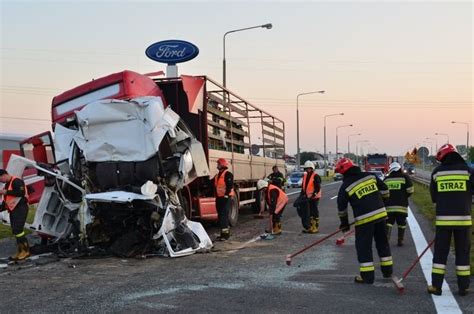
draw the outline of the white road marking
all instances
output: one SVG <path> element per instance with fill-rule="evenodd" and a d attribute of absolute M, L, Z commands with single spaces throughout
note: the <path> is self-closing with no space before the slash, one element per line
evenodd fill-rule
<path fill-rule="evenodd" d="M 237 252 L 242 249 L 246 247 L 248 245 L 257 241 L 261 239 L 260 235 L 254 238 L 249 240 L 233 250 L 229 250 L 227 253 L 231 254 Z"/>
<path fill-rule="evenodd" d="M 442 296 L 431 295 L 435 306 L 438 313 L 462 313 L 462 312 L 447 283 L 444 279 L 442 287 Z M 408 208 L 408 222 L 418 256 L 425 249 L 428 244 L 418 223 L 410 208 Z M 420 264 L 427 283 L 431 283 L 431 275 L 433 254 L 429 249 L 420 260 Z"/>
<path fill-rule="evenodd" d="M 286 192 L 287 196 L 290 196 L 301 192 L 299 191 L 294 191 L 296 192 L 287 193 Z"/>
<path fill-rule="evenodd" d="M 320 185 L 323 187 L 336 184 L 343 182 L 341 181 L 338 181 L 334 182 L 326 184 Z M 298 191 L 287 193 L 285 193 L 289 196 L 299 193 L 300 193 L 301 190 L 298 190 Z"/>
<path fill-rule="evenodd" d="M 333 197 L 330 199 L 332 200 L 338 197 L 337 195 Z"/>

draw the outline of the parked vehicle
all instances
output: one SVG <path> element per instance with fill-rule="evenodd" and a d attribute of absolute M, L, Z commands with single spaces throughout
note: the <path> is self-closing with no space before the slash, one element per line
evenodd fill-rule
<path fill-rule="evenodd" d="M 301 171 L 297 171 L 292 173 L 291 173 L 288 179 L 288 187 L 293 188 L 298 188 L 302 187 L 302 183 L 304 174 L 305 173 Z"/>
<path fill-rule="evenodd" d="M 364 170 L 367 171 L 380 171 L 384 173 L 385 174 L 388 172 L 389 166 L 392 161 L 392 157 L 388 156 L 386 155 L 388 154 L 369 154 L 365 157 L 364 162 Z"/>
<path fill-rule="evenodd" d="M 376 177 L 383 181 L 385 176 L 384 177 L 384 173 L 381 171 L 368 171 L 369 173 L 373 173 Z"/>
<path fill-rule="evenodd" d="M 343 180 L 343 175 L 339 173 L 335 173 L 333 178 L 335 182 L 336 181 L 340 181 Z"/>

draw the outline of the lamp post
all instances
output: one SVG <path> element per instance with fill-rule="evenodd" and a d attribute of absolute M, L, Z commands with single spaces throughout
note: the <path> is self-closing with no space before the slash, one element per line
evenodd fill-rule
<path fill-rule="evenodd" d="M 351 127 L 354 125 L 350 124 L 346 124 L 346 125 L 337 126 L 336 129 L 336 161 L 338 158 L 338 129 L 340 128 L 347 127 Z"/>
<path fill-rule="evenodd" d="M 440 136 L 446 136 L 447 140 L 448 145 L 450 141 L 449 139 L 449 135 L 445 133 L 435 133 L 435 135 Z"/>
<path fill-rule="evenodd" d="M 359 143 L 367 143 L 371 141 L 367 140 L 359 140 L 361 141 L 357 141 L 356 144 L 356 163 L 359 164 L 359 148 L 358 150 Z"/>
<path fill-rule="evenodd" d="M 348 154 L 350 154 L 350 137 L 355 136 L 359 136 L 363 134 L 360 133 L 356 133 L 358 134 L 352 134 L 348 135 L 347 144 L 348 142 L 347 146 L 348 144 Z"/>
<path fill-rule="evenodd" d="M 296 100 L 297 100 L 296 104 L 297 104 L 296 108 L 297 126 L 297 163 L 298 171 L 300 168 L 300 155 L 299 128 L 299 97 L 304 95 L 315 94 L 320 93 L 318 94 L 323 94 L 326 92 L 323 90 L 318 90 L 320 91 L 316 91 L 306 92 L 298 94 Z"/>
<path fill-rule="evenodd" d="M 324 170 L 325 170 L 324 174 L 326 177 L 327 173 L 327 169 L 328 157 L 326 151 L 326 119 L 327 117 L 336 116 L 341 116 L 345 114 L 343 113 L 338 113 L 336 114 L 325 115 L 324 118 L 324 151 L 325 165 Z"/>
<path fill-rule="evenodd" d="M 435 141 L 435 147 L 437 153 L 438 150 L 438 144 L 437 139 L 433 138 L 431 138 L 427 137 L 426 139 L 428 140 Z"/>
<path fill-rule="evenodd" d="M 226 35 L 230 34 L 231 33 L 242 31 L 259 28 L 263 28 L 270 29 L 272 28 L 272 24 L 270 23 L 268 23 L 266 24 L 238 29 L 232 30 L 225 33 L 223 37 L 223 86 L 226 87 L 226 67 L 225 48 L 225 43 Z"/>
<path fill-rule="evenodd" d="M 465 124 L 467 129 L 467 137 L 466 152 L 466 156 L 468 156 L 469 152 L 469 127 L 470 127 L 469 123 L 465 122 L 453 121 L 450 123 L 455 124 Z"/>

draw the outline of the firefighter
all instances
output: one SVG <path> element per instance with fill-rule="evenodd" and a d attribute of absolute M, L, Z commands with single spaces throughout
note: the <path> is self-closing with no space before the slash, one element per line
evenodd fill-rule
<path fill-rule="evenodd" d="M 8 210 L 10 217 L 10 221 L 12 232 L 16 239 L 17 245 L 17 251 L 15 255 L 9 258 L 14 261 L 20 261 L 25 259 L 31 255 L 30 253 L 28 241 L 25 235 L 24 227 L 25 225 L 29 209 L 28 204 L 28 193 L 24 182 L 22 179 L 12 176 L 4 169 L 0 169 L 0 182 L 5 184 L 4 189 L 0 191 L 0 193 L 3 197 L 3 201 L 0 211 Z"/>
<path fill-rule="evenodd" d="M 399 247 L 403 246 L 405 229 L 407 225 L 408 207 L 408 198 L 414 193 L 414 188 L 410 178 L 401 171 L 401 165 L 397 162 L 390 163 L 388 176 L 384 180 L 384 182 L 387 186 L 390 192 L 390 197 L 385 200 L 385 206 L 388 214 L 387 227 L 387 237 L 390 242 L 391 231 L 394 224 L 396 221 L 398 228 L 398 239 L 397 244 Z"/>
<path fill-rule="evenodd" d="M 221 229 L 220 235 L 216 240 L 223 241 L 228 240 L 230 236 L 229 216 L 230 208 L 232 204 L 232 199 L 235 194 L 233 187 L 233 174 L 228 170 L 228 164 L 227 160 L 223 158 L 219 158 L 217 161 L 217 166 L 218 172 L 214 178 L 214 182 L 216 199 L 216 205 L 218 216 L 219 225 Z"/>
<path fill-rule="evenodd" d="M 319 217 L 318 204 L 321 197 L 321 177 L 314 171 L 315 167 L 311 161 L 305 161 L 304 168 L 305 171 L 302 182 L 302 188 L 300 194 L 300 198 L 303 200 L 298 208 L 298 213 L 301 218 L 303 228 L 302 232 L 314 234 L 319 232 Z"/>
<path fill-rule="evenodd" d="M 432 200 L 436 205 L 436 230 L 433 259 L 432 274 L 432 283 L 428 288 L 428 292 L 437 295 L 442 295 L 442 285 L 446 267 L 447 257 L 450 250 L 451 237 L 454 237 L 455 258 L 458 289 L 459 296 L 464 296 L 468 293 L 468 289 L 470 284 L 470 262 L 471 228 L 472 224 L 471 211 L 472 194 L 474 193 L 474 176 L 463 159 L 457 152 L 453 145 L 449 144 L 445 144 L 437 151 L 436 159 L 442 163 L 433 170 L 431 177 L 430 190 Z"/>
<path fill-rule="evenodd" d="M 272 217 L 272 225 L 271 234 L 280 235 L 282 232 L 281 216 L 288 202 L 288 197 L 285 192 L 276 185 L 270 182 L 269 184 L 266 180 L 259 180 L 257 183 L 257 189 L 260 190 L 264 189 L 266 203 L 267 203 L 269 211 Z"/>
<path fill-rule="evenodd" d="M 272 168 L 272 173 L 267 177 L 270 182 L 281 189 L 283 189 L 286 181 L 284 175 L 279 171 L 278 166 L 274 165 Z"/>
<path fill-rule="evenodd" d="M 349 202 L 353 210 L 355 228 L 356 248 L 358 259 L 360 266 L 360 275 L 356 276 L 354 280 L 357 283 L 362 283 L 373 284 L 375 268 L 373 263 L 372 246 L 373 238 L 380 260 L 381 270 L 384 278 L 391 277 L 393 270 L 393 263 L 389 245 L 386 234 L 386 224 L 387 214 L 384 204 L 383 198 L 389 198 L 389 191 L 384 182 L 371 173 L 363 172 L 348 158 L 342 158 L 336 163 L 335 171 L 344 176 L 342 186 L 340 187 L 337 200 L 338 204 L 338 210 L 341 223 L 340 228 L 344 233 L 350 230 L 347 208 Z"/>

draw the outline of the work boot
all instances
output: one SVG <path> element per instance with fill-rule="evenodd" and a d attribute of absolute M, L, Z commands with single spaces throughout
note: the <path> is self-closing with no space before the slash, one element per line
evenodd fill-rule
<path fill-rule="evenodd" d="M 221 231 L 220 236 L 215 239 L 218 241 L 225 241 L 229 239 L 230 237 L 230 229 L 228 228 L 223 228 L 225 229 L 221 229 Z"/>
<path fill-rule="evenodd" d="M 371 284 L 367 282 L 359 275 L 357 275 L 356 277 L 355 275 L 354 281 L 355 283 L 364 284 Z"/>
<path fill-rule="evenodd" d="M 391 236 L 392 226 L 391 224 L 387 224 L 387 230 L 386 228 L 387 234 L 387 240 L 390 241 Z"/>
<path fill-rule="evenodd" d="M 18 256 L 20 256 L 22 249 L 22 243 L 17 241 L 17 250 L 15 254 L 9 257 L 10 262 L 11 261 L 15 261 L 18 260 Z"/>
<path fill-rule="evenodd" d="M 427 289 L 427 292 L 431 294 L 437 295 L 438 296 L 442 295 L 442 291 L 441 288 L 438 288 L 434 286 L 430 285 L 429 285 Z"/>
<path fill-rule="evenodd" d="M 398 228 L 398 239 L 397 246 L 401 247 L 402 246 L 403 246 L 404 237 L 405 229 L 401 228 Z"/>
<path fill-rule="evenodd" d="M 272 234 L 275 235 L 280 235 L 282 232 L 281 225 L 282 227 L 281 223 L 275 222 L 273 224 L 273 230 Z"/>
<path fill-rule="evenodd" d="M 319 232 L 318 223 L 317 218 L 315 218 L 311 217 L 311 222 L 310 231 L 312 232 L 309 232 L 314 234 Z"/>
<path fill-rule="evenodd" d="M 17 256 L 16 259 L 17 261 L 21 261 L 24 260 L 30 256 L 31 256 L 29 249 L 29 247 L 28 243 L 25 238 L 25 242 L 21 243 L 20 246 L 20 252 Z"/>

